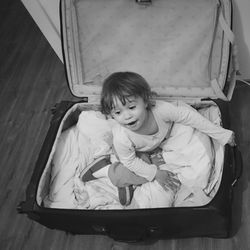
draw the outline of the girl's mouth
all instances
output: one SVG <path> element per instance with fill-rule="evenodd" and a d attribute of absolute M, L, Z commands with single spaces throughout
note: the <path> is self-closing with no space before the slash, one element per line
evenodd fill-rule
<path fill-rule="evenodd" d="M 127 126 L 132 126 L 136 124 L 136 121 L 131 121 L 133 122 L 127 123 Z"/>

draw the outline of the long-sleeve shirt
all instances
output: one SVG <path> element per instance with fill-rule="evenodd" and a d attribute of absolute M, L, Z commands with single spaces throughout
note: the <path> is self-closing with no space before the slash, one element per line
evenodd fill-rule
<path fill-rule="evenodd" d="M 204 117 L 190 106 L 186 104 L 176 105 L 163 101 L 156 101 L 156 105 L 152 107 L 152 112 L 158 127 L 158 132 L 152 135 L 146 135 L 138 134 L 124 127 L 117 123 L 113 128 L 113 142 L 115 150 L 121 163 L 136 174 L 145 178 L 150 181 L 154 179 L 157 169 L 155 165 L 147 163 L 136 156 L 136 151 L 144 152 L 148 152 L 153 150 L 160 145 L 163 140 L 168 138 L 170 133 L 173 122 L 190 126 L 206 134 L 212 138 L 217 140 L 220 144 L 225 145 L 229 140 L 233 132 L 216 125 Z"/>

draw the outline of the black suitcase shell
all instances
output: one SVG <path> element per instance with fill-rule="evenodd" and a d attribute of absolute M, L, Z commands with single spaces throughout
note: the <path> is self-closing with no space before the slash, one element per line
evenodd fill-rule
<path fill-rule="evenodd" d="M 136 241 L 150 239 L 176 238 L 193 237 L 206 237 L 225 238 L 231 236 L 232 222 L 232 206 L 234 187 L 240 177 L 242 170 L 242 161 L 240 151 L 235 147 L 225 146 L 225 152 L 223 172 L 220 186 L 215 196 L 207 205 L 196 207 L 175 207 L 148 209 L 132 210 L 97 210 L 52 209 L 44 207 L 38 203 L 36 198 L 40 179 L 42 175 L 54 143 L 58 129 L 65 114 L 76 103 L 69 101 L 62 101 L 53 108 L 50 127 L 37 160 L 32 177 L 26 191 L 26 199 L 18 205 L 18 212 L 27 214 L 29 218 L 51 229 L 57 229 L 76 234 L 97 234 L 108 235 L 116 240 L 127 241 Z M 228 103 L 220 100 L 215 100 L 221 112 L 223 127 L 230 128 L 229 124 Z M 64 126 L 66 128 L 77 122 L 79 111 L 70 116 L 74 118 L 65 121 Z M 70 65 L 68 59 L 65 57 L 67 72 Z M 65 39 L 68 40 L 67 34 L 64 38 L 64 46 L 67 46 Z M 88 100 L 88 96 L 80 101 L 84 103 Z M 63 6 L 67 0 L 61 3 Z M 61 10 L 65 11 L 64 6 Z M 67 77 L 71 78 L 70 73 Z M 89 105 L 90 110 L 92 105 Z M 69 78 L 69 85 L 71 84 Z"/>
<path fill-rule="evenodd" d="M 30 182 L 27 188 L 26 195 L 26 200 L 20 204 L 18 208 L 19 212 L 27 214 L 29 218 L 38 222 L 52 229 L 57 229 L 76 234 L 102 234 L 110 236 L 116 240 L 129 241 L 136 241 L 154 238 L 172 238 L 195 237 L 201 236 L 221 238 L 230 237 L 232 225 L 232 206 L 234 187 L 238 180 L 241 174 L 242 165 L 241 154 L 236 147 L 225 146 L 225 158 L 221 183 L 219 189 L 211 202 L 204 206 L 196 207 L 183 207 L 129 210 L 108 210 L 102 211 L 88 210 L 56 209 L 46 208 L 39 205 L 36 200 L 36 196 L 39 182 L 48 159 L 58 128 L 65 113 L 75 103 L 71 102 L 61 102 L 55 109 L 49 130 L 44 142 L 40 153 Z M 219 103 L 222 111 L 223 123 L 225 127 L 228 120 L 228 113 L 224 114 L 227 110 L 227 103 Z M 67 127 L 72 124 L 66 124 Z"/>

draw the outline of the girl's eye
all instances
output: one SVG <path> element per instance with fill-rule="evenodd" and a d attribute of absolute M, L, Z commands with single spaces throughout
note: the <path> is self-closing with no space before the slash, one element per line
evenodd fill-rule
<path fill-rule="evenodd" d="M 119 115 L 120 113 L 120 111 L 115 111 L 114 113 L 115 115 Z"/>
<path fill-rule="evenodd" d="M 131 110 L 135 109 L 136 106 L 130 106 L 129 109 L 133 109 Z"/>

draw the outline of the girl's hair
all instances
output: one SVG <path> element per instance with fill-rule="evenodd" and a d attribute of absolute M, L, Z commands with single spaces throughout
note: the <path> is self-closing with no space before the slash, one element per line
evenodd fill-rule
<path fill-rule="evenodd" d="M 104 81 L 101 94 L 101 112 L 106 115 L 109 115 L 114 107 L 114 98 L 118 98 L 124 106 L 130 96 L 141 97 L 148 106 L 148 108 L 151 108 L 153 104 L 152 99 L 152 93 L 150 87 L 145 79 L 140 75 L 136 73 L 132 72 L 116 72 L 107 77 Z"/>

